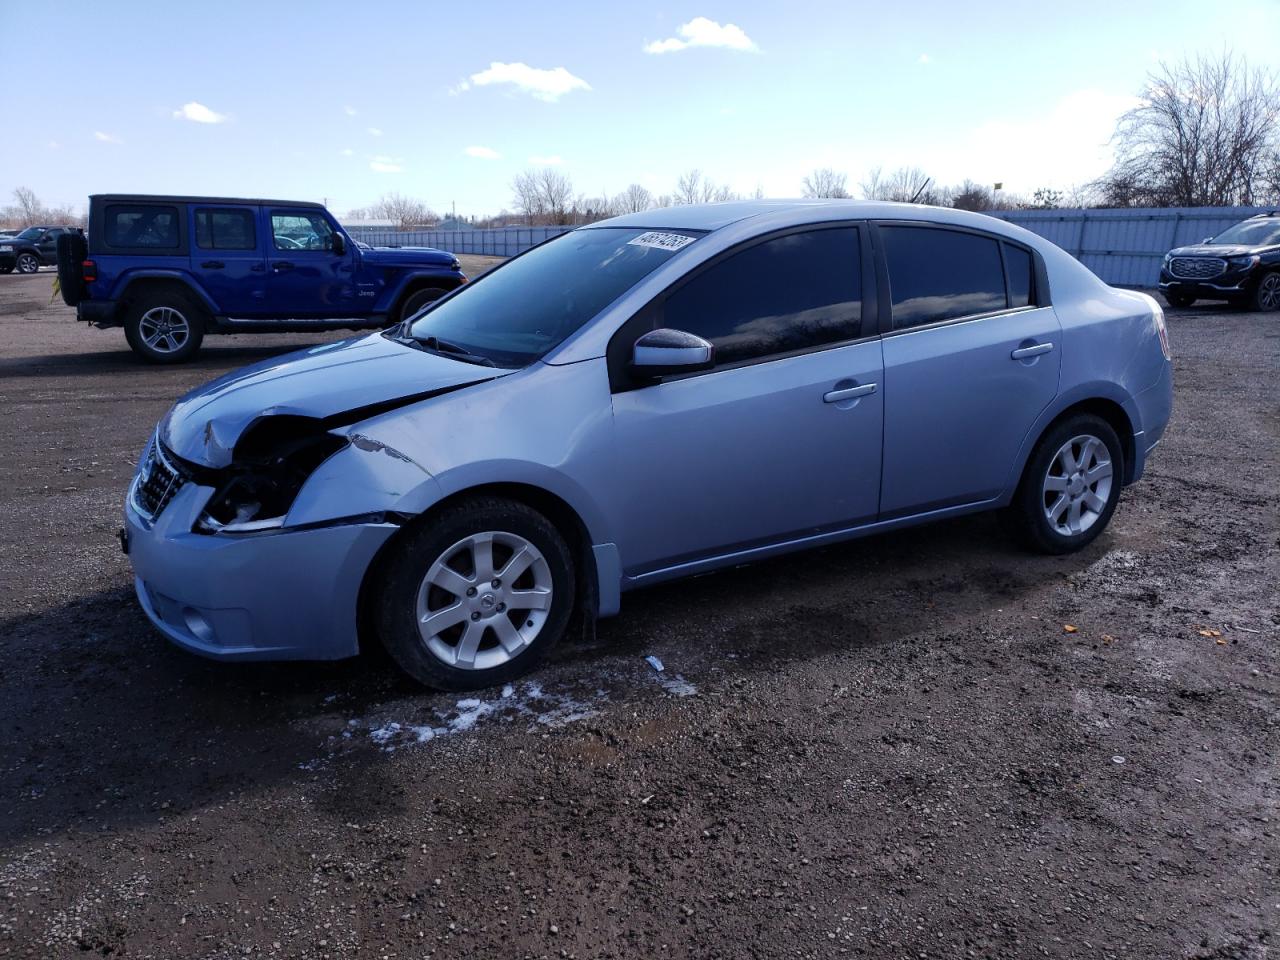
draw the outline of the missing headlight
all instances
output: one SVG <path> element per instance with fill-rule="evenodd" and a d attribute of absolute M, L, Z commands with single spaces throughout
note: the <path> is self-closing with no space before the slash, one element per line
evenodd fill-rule
<path fill-rule="evenodd" d="M 236 444 L 230 466 L 216 472 L 215 491 L 199 521 L 199 528 L 206 532 L 251 532 L 279 528 L 302 486 L 319 465 L 347 444 L 347 438 L 328 433 L 321 422 L 312 418 L 288 415 L 262 417 L 247 429 Z"/>

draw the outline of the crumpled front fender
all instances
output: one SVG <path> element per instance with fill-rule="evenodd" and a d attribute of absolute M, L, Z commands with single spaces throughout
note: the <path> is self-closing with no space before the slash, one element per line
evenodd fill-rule
<path fill-rule="evenodd" d="M 441 498 L 439 484 L 428 472 L 411 458 L 391 445 L 367 436 L 354 429 L 349 434 L 350 443 L 321 464 L 304 483 L 286 517 L 285 528 L 369 515 L 390 513 L 419 514 Z"/>

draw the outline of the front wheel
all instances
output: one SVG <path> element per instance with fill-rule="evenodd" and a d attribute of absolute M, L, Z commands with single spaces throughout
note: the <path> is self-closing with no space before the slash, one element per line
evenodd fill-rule
<path fill-rule="evenodd" d="M 448 291 L 438 288 L 427 288 L 416 291 L 408 296 L 403 305 L 400 316 L 400 321 L 402 322 L 412 317 L 428 305 L 446 294 Z"/>
<path fill-rule="evenodd" d="M 13 264 L 0 264 L 0 275 L 7 274 L 12 272 L 14 268 Z"/>
<path fill-rule="evenodd" d="M 186 295 L 178 292 L 165 290 L 142 295 L 129 305 L 124 322 L 126 338 L 133 351 L 146 362 L 157 364 L 179 363 L 191 359 L 199 350 L 204 334 L 205 312 Z"/>
<path fill-rule="evenodd" d="M 1249 305 L 1254 311 L 1273 311 L 1280 310 L 1280 271 L 1273 270 L 1261 278 L 1256 286 Z"/>
<path fill-rule="evenodd" d="M 18 255 L 16 262 L 16 268 L 19 273 L 24 274 L 35 274 L 39 269 L 40 265 L 40 261 L 38 257 L 31 253 L 25 252 Z"/>
<path fill-rule="evenodd" d="M 1173 308 L 1188 308 L 1196 302 L 1196 297 L 1182 292 L 1168 291 L 1163 293 L 1163 296 L 1169 306 Z"/>
<path fill-rule="evenodd" d="M 1019 538 L 1031 548 L 1048 554 L 1061 554 L 1079 550 L 1096 538 L 1107 526 L 1118 501 L 1123 475 L 1123 449 L 1113 428 L 1102 418 L 1089 414 L 1077 414 L 1057 424 L 1042 437 L 1031 456 L 1014 499 L 1007 510 L 1009 520 Z"/>
<path fill-rule="evenodd" d="M 470 690 L 503 683 L 527 672 L 544 658 L 565 632 L 574 605 L 575 573 L 571 552 L 562 536 L 544 516 L 522 503 L 499 498 L 476 498 L 459 504 L 409 530 L 396 542 L 383 567 L 374 609 L 378 633 L 390 655 L 406 673 L 427 686 L 444 690 Z"/>

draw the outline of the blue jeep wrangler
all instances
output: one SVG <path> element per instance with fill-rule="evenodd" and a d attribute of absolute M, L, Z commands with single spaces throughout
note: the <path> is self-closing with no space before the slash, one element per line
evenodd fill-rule
<path fill-rule="evenodd" d="M 129 345 L 142 359 L 155 363 L 180 363 L 196 355 L 205 334 L 375 328 L 396 323 L 467 281 L 453 254 L 428 248 L 370 248 L 352 241 L 324 206 L 315 203 L 174 196 L 95 195 L 90 198 L 88 233 L 64 235 L 58 242 L 58 271 L 63 301 L 77 308 L 77 318 L 100 328 L 123 326 Z"/>

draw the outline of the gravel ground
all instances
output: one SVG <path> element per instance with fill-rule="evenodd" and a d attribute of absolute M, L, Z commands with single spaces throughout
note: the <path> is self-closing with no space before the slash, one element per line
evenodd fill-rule
<path fill-rule="evenodd" d="M 634 594 L 591 644 L 569 643 L 529 681 L 466 699 L 418 691 L 376 653 L 338 664 L 228 665 L 207 663 L 170 647 L 144 620 L 113 534 L 133 462 L 154 423 L 178 393 L 227 369 L 321 337 L 215 337 L 192 366 L 160 370 L 134 364 L 119 331 L 88 331 L 49 298 L 50 273 L 0 277 L 0 571 L 0 956 L 184 958 L 663 957 L 966 957 L 1263 958 L 1272 954 L 1280 907 L 1277 766 L 1278 513 L 1280 318 L 1204 307 L 1170 313 L 1177 382 L 1176 416 L 1142 483 L 1126 490 L 1110 530 L 1082 554 L 1057 559 L 1020 554 L 985 516 L 865 540 Z"/>

